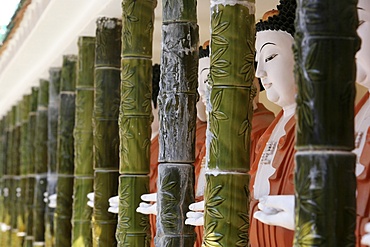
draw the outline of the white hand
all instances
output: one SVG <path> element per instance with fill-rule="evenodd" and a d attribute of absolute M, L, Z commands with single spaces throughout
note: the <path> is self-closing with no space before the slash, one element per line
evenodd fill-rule
<path fill-rule="evenodd" d="M 94 192 L 91 192 L 87 194 L 87 197 L 89 200 L 87 203 L 88 206 L 92 208 L 94 208 Z"/>
<path fill-rule="evenodd" d="M 290 230 L 294 230 L 295 226 L 294 219 L 294 195 L 276 195 L 274 196 L 267 196 L 260 200 L 258 207 L 261 210 L 254 213 L 253 217 L 265 224 L 284 227 Z"/>
<path fill-rule="evenodd" d="M 0 228 L 2 232 L 6 232 L 10 230 L 11 228 L 11 227 L 4 223 L 1 223 L 0 226 Z"/>
<path fill-rule="evenodd" d="M 52 194 L 54 195 L 50 195 L 48 198 L 49 202 L 48 206 L 51 208 L 56 208 L 57 204 L 56 199 L 57 201 L 57 194 Z"/>
<path fill-rule="evenodd" d="M 186 213 L 187 219 L 185 220 L 185 224 L 189 225 L 198 226 L 203 226 L 204 224 L 204 201 L 200 201 L 200 202 L 190 204 L 188 208 L 192 211 Z"/>
<path fill-rule="evenodd" d="M 370 246 L 370 222 L 365 225 L 365 230 L 366 234 L 361 238 L 361 244 Z"/>
<path fill-rule="evenodd" d="M 114 196 L 116 197 L 111 197 L 109 200 L 109 205 L 110 207 L 108 208 L 108 212 L 115 213 L 113 214 L 118 214 L 119 210 L 119 196 Z"/>
<path fill-rule="evenodd" d="M 47 205 L 48 203 L 48 192 L 44 192 L 43 196 L 44 194 L 44 201 Z"/>
<path fill-rule="evenodd" d="M 157 193 L 153 193 L 149 194 L 144 194 L 140 197 L 144 201 L 150 202 L 154 202 L 154 204 L 150 203 L 141 202 L 136 210 L 138 212 L 144 214 L 152 214 L 157 215 L 157 202 L 156 204 L 157 198 Z"/>

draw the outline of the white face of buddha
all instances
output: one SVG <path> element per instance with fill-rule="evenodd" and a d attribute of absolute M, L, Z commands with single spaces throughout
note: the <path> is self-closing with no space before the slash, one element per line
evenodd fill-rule
<path fill-rule="evenodd" d="M 207 120 L 206 109 L 207 99 L 209 95 L 208 75 L 210 71 L 210 58 L 208 57 L 204 57 L 199 60 L 198 81 L 199 85 L 198 86 L 198 90 L 200 97 L 199 101 L 197 103 L 197 115 L 200 120 L 205 121 Z"/>
<path fill-rule="evenodd" d="M 362 41 L 360 50 L 357 52 L 356 57 L 357 72 L 356 77 L 356 82 L 370 89 L 370 43 L 369 45 L 370 39 L 370 0 L 359 0 L 358 4 L 359 26 L 357 31 Z"/>
<path fill-rule="evenodd" d="M 296 89 L 294 77 L 294 57 L 292 47 L 294 40 L 290 34 L 284 31 L 272 31 L 269 30 L 257 32 L 256 39 L 256 60 L 258 63 L 256 71 L 256 77 L 260 78 L 264 88 L 265 88 L 268 100 L 284 108 L 293 104 L 295 104 L 295 99 Z"/>

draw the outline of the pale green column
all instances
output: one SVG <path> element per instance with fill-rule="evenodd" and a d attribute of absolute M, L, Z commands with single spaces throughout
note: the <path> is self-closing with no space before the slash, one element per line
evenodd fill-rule
<path fill-rule="evenodd" d="M 248 236 L 249 220 L 249 187 L 250 135 L 253 111 L 252 101 L 256 91 L 253 87 L 254 71 L 255 7 L 255 0 L 220 1 L 211 0 L 211 54 L 210 81 L 211 91 L 210 100 L 211 108 L 208 121 L 209 138 L 207 148 L 205 207 L 205 223 L 204 242 L 205 246 L 248 246 L 249 240 Z"/>
<path fill-rule="evenodd" d="M 93 191 L 94 174 L 93 171 L 93 129 L 92 122 L 94 99 L 94 73 L 95 51 L 95 37 L 80 37 L 78 41 L 79 50 L 78 55 L 77 71 L 76 94 L 76 108 L 75 117 L 74 140 L 75 155 L 74 186 L 73 196 L 74 196 L 73 204 L 72 225 L 72 246 L 76 247 L 83 246 L 92 246 L 92 230 L 91 226 L 92 214 L 92 209 L 87 204 L 88 201 L 87 194 Z"/>
<path fill-rule="evenodd" d="M 151 104 L 152 88 L 152 52 L 153 34 L 154 12 L 157 2 L 156 0 L 142 1 L 124 0 L 122 4 L 123 17 L 122 22 L 121 81 L 121 98 L 119 124 L 120 130 L 120 159 L 119 196 L 120 200 L 119 207 L 119 215 L 116 235 L 118 246 L 150 246 L 150 230 L 149 217 L 136 212 L 137 207 L 141 201 L 140 197 L 142 194 L 149 193 L 149 184 L 151 132 L 152 110 Z"/>

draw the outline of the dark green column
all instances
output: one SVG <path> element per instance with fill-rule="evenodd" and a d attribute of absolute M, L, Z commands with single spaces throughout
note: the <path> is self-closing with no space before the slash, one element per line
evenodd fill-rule
<path fill-rule="evenodd" d="M 355 165 L 355 154 L 350 152 L 354 147 L 354 108 L 355 86 L 355 56 L 360 44 L 356 31 L 358 25 L 357 10 L 357 1 L 333 0 L 323 0 L 319 1 L 299 0 L 298 5 L 296 25 L 295 49 L 296 65 L 295 71 L 298 88 L 297 105 L 297 146 L 295 184 L 296 195 L 295 202 L 296 226 L 294 246 L 355 246 L 356 204 L 355 192 L 356 188 Z"/>
<path fill-rule="evenodd" d="M 54 220 L 55 240 L 55 246 L 60 247 L 71 246 L 71 235 L 72 227 L 71 222 L 72 212 L 74 172 L 74 143 L 73 132 L 75 121 L 75 96 L 77 55 L 65 55 L 63 58 L 63 64 L 61 74 L 59 110 L 57 146 L 57 165 L 56 170 L 58 178 L 57 181 L 57 206 L 55 210 Z"/>
<path fill-rule="evenodd" d="M 7 114 L 6 125 L 6 140 L 7 144 L 6 153 L 6 165 L 4 171 L 4 175 L 3 179 L 4 183 L 4 212 L 3 221 L 5 225 L 8 229 L 4 232 L 3 231 L 3 236 L 2 240 L 4 244 L 11 245 L 10 233 L 11 217 L 11 210 L 10 206 L 12 205 L 11 189 L 13 176 L 11 172 L 12 158 L 12 143 L 13 117 L 13 113 L 10 109 Z"/>
<path fill-rule="evenodd" d="M 61 78 L 61 68 L 54 67 L 49 69 L 49 92 L 48 115 L 48 163 L 47 186 L 47 196 L 51 195 L 56 194 L 57 174 L 56 175 L 57 155 L 57 139 L 58 127 L 59 105 L 60 82 Z M 55 209 L 50 207 L 46 204 L 45 217 L 45 242 L 46 246 L 50 247 L 55 246 L 54 231 L 54 217 Z"/>
<path fill-rule="evenodd" d="M 149 217 L 136 212 L 137 207 L 141 201 L 140 196 L 149 192 L 150 148 L 152 109 L 151 107 L 152 55 L 154 12 L 157 2 L 156 0 L 142 1 L 124 0 L 122 6 L 123 17 L 122 30 L 121 81 L 121 98 L 119 124 L 120 130 L 120 162 L 119 195 L 120 200 L 119 207 L 118 226 L 116 236 L 118 242 L 118 246 L 149 246 L 151 235 L 150 230 Z"/>
<path fill-rule="evenodd" d="M 26 219 L 25 215 L 27 207 L 26 208 L 27 202 L 26 198 L 27 184 L 27 166 L 29 162 L 28 151 L 28 141 L 29 121 L 30 103 L 31 95 L 25 95 L 23 97 L 21 111 L 21 125 L 20 148 L 20 192 L 21 201 L 18 210 L 19 210 L 18 231 L 18 235 L 24 242 L 24 238 L 26 234 Z"/>
<path fill-rule="evenodd" d="M 45 230 L 45 209 L 44 194 L 47 190 L 47 151 L 48 129 L 47 130 L 48 122 L 48 107 L 49 85 L 49 81 L 42 79 L 41 78 L 40 83 L 38 97 L 38 104 L 36 116 L 36 129 L 34 142 L 35 152 L 35 167 L 34 172 L 35 176 L 34 193 L 33 226 L 34 246 L 45 246 L 45 240 L 44 236 Z"/>
<path fill-rule="evenodd" d="M 14 117 L 13 139 L 12 150 L 13 148 L 12 155 L 12 166 L 11 168 L 13 177 L 12 194 L 12 202 L 14 203 L 15 207 L 12 207 L 12 213 L 11 215 L 12 219 L 11 228 L 12 226 L 11 232 L 11 236 L 12 240 L 11 241 L 13 246 L 16 246 L 20 244 L 19 241 L 20 240 L 17 235 L 18 231 L 18 222 L 20 199 L 20 178 L 19 174 L 20 158 L 20 154 L 19 156 L 20 151 L 19 146 L 20 148 L 20 132 L 21 128 L 20 113 L 20 100 L 14 107 L 13 105 Z"/>
<path fill-rule="evenodd" d="M 7 146 L 6 137 L 7 126 L 6 123 L 6 115 L 3 115 L 0 121 L 0 223 L 3 224 L 3 217 L 5 208 L 4 205 L 4 171 L 6 164 L 6 144 Z M 2 241 L 4 233 L 2 231 L 0 234 L 0 241 Z"/>
<path fill-rule="evenodd" d="M 198 99 L 197 89 L 199 32 L 197 22 L 196 0 L 168 1 L 163 1 L 162 46 L 160 92 L 158 97 L 160 126 L 159 135 L 159 161 L 157 187 L 158 185 L 157 202 L 157 231 L 155 239 L 156 246 L 193 246 L 195 239 L 194 227 L 184 224 L 189 204 L 194 203 L 194 167 L 195 155 L 196 103 Z"/>
<path fill-rule="evenodd" d="M 21 194 L 21 188 L 20 165 L 20 147 L 21 129 L 22 123 L 21 119 L 22 107 L 22 101 L 18 101 L 15 107 L 15 115 L 14 138 L 14 149 L 13 151 L 14 155 L 13 168 L 12 166 L 14 177 L 14 196 L 14 203 L 15 207 L 11 210 L 14 214 L 12 221 L 12 246 L 21 246 L 23 238 L 18 238 L 18 225 L 21 224 L 20 219 L 21 215 L 20 213 L 20 209 L 22 201 Z"/>
<path fill-rule="evenodd" d="M 28 140 L 27 138 L 28 146 L 27 152 L 28 154 L 28 163 L 25 169 L 27 175 L 26 190 L 24 195 L 26 198 L 26 208 L 25 212 L 26 222 L 26 235 L 24 245 L 26 247 L 32 247 L 34 238 L 33 233 L 33 219 L 34 197 L 34 191 L 35 177 L 34 173 L 35 165 L 35 149 L 34 144 L 36 128 L 36 117 L 37 107 L 39 88 L 33 86 L 30 101 L 30 109 L 28 117 Z"/>
<path fill-rule="evenodd" d="M 76 96 L 75 126 L 74 131 L 75 164 L 74 179 L 72 226 L 72 246 L 76 247 L 83 246 L 92 246 L 92 230 L 91 226 L 92 214 L 92 210 L 87 204 L 88 201 L 87 194 L 93 191 L 94 174 L 93 171 L 93 131 L 92 122 L 94 99 L 94 73 L 95 51 L 95 37 L 80 37 L 78 41 L 78 48 L 79 46 L 77 69 Z"/>
<path fill-rule="evenodd" d="M 120 95 L 120 65 L 121 35 L 122 25 L 120 19 L 102 17 L 97 20 L 95 60 L 95 77 L 94 86 L 95 88 L 93 122 L 94 144 L 94 191 L 95 195 L 93 215 L 93 246 L 114 246 L 117 244 L 115 236 L 117 221 L 117 215 L 108 212 L 109 204 L 108 199 L 118 194 L 119 144 L 118 117 L 119 113 Z"/>
<path fill-rule="evenodd" d="M 5 160 L 6 156 L 5 153 L 6 137 L 5 132 L 6 134 L 6 116 L 2 116 L 0 122 L 0 224 L 4 223 L 3 222 L 4 202 L 4 197 L 3 193 L 4 185 L 3 178 L 4 174 Z M 0 233 L 0 242 L 2 238 L 3 233 Z"/>

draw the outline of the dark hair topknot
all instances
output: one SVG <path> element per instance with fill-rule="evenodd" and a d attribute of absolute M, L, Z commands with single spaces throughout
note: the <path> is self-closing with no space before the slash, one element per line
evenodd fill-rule
<path fill-rule="evenodd" d="M 210 56 L 210 52 L 209 45 L 207 45 L 206 48 L 203 48 L 203 46 L 200 46 L 199 49 L 199 59 L 206 57 L 209 57 Z"/>
<path fill-rule="evenodd" d="M 292 35 L 293 38 L 295 33 L 295 28 L 294 24 L 297 4 L 296 5 L 296 0 L 280 0 L 280 4 L 276 6 L 280 14 L 278 14 L 271 16 L 265 21 L 262 20 L 256 24 L 256 32 L 270 30 L 281 31 L 285 31 Z"/>

